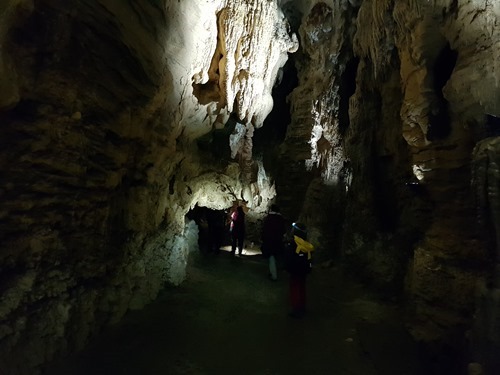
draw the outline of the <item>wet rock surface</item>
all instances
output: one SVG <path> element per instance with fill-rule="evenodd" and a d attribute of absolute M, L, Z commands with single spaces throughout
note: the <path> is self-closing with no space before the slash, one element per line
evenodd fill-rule
<path fill-rule="evenodd" d="M 418 362 L 416 346 L 403 328 L 398 310 L 393 306 L 379 301 L 337 268 L 315 268 L 308 281 L 308 313 L 304 319 L 288 318 L 288 275 L 281 269 L 277 283 L 267 279 L 267 263 L 260 255 L 235 257 L 223 252 L 217 256 L 193 254 L 188 269 L 188 280 L 179 287 L 169 287 L 161 293 L 158 299 L 143 310 L 127 314 L 122 322 L 96 338 L 84 351 L 53 366 L 44 373 L 48 375 L 71 374 L 346 374 L 428 374 Z"/>

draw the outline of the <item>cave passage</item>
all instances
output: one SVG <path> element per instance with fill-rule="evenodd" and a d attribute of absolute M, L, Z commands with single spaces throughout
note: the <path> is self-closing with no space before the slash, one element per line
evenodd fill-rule
<path fill-rule="evenodd" d="M 195 221 L 198 227 L 198 243 L 200 251 L 204 253 L 218 253 L 222 247 L 227 245 L 230 241 L 227 225 L 227 220 L 229 212 L 229 208 L 225 210 L 216 210 L 197 205 L 186 214 L 186 219 Z"/>
<path fill-rule="evenodd" d="M 278 144 L 284 140 L 288 126 L 291 122 L 290 103 L 287 98 L 290 93 L 298 86 L 298 80 L 297 71 L 293 57 L 290 57 L 282 70 L 283 75 L 280 83 L 274 86 L 272 94 L 274 103 L 272 110 L 265 120 L 263 126 L 256 131 L 254 137 L 254 149 L 258 152 L 269 147 L 269 143 Z"/>
<path fill-rule="evenodd" d="M 429 128 L 426 136 L 429 141 L 432 141 L 444 139 L 450 134 L 451 130 L 450 118 L 448 106 L 448 102 L 445 97 L 442 90 L 450 78 L 456 65 L 458 54 L 456 51 L 452 50 L 448 42 L 440 52 L 434 64 L 433 69 L 434 85 L 433 89 L 437 98 L 437 110 L 429 112 Z"/>
<path fill-rule="evenodd" d="M 339 128 L 343 135 L 348 128 L 350 123 L 349 112 L 349 100 L 351 96 L 355 93 L 356 87 L 356 81 L 357 71 L 359 63 L 359 58 L 352 58 L 347 64 L 341 78 L 340 90 L 339 94 L 340 98 L 339 105 Z"/>
<path fill-rule="evenodd" d="M 481 1 L 449 1 L 449 7 L 431 1 L 188 0 L 113 1 L 19 0 L 0 4 L 0 199 L 0 375 L 167 374 L 280 374 L 435 375 L 464 374 L 470 362 L 497 364 L 497 360 L 473 353 L 482 349 L 500 353 L 500 283 L 490 283 L 489 274 L 498 235 L 500 183 L 500 131 L 497 57 L 500 16 L 495 6 L 482 6 Z M 309 277 L 306 319 L 289 319 L 289 282 L 282 258 L 278 260 L 278 281 L 268 280 L 269 262 L 260 251 L 261 219 L 276 200 L 287 220 L 305 222 L 314 247 L 313 272 Z M 247 205 L 246 235 L 241 256 L 233 253 L 228 216 L 234 202 Z M 61 370 L 38 371 L 52 360 L 63 361 Z M 478 213 L 486 215 L 487 225 L 478 224 Z M 427 344 L 431 359 L 419 350 Z M 493 139 L 476 142 L 481 134 Z"/>
<path fill-rule="evenodd" d="M 420 357 L 419 349 L 404 327 L 398 311 L 388 303 L 380 301 L 337 268 L 316 267 L 308 280 L 307 300 L 308 312 L 305 319 L 293 319 L 288 316 L 288 274 L 279 266 L 278 281 L 270 281 L 267 276 L 267 261 L 261 257 L 233 257 L 223 251 L 219 256 L 206 256 L 201 253 L 193 253 L 188 266 L 189 278 L 178 288 L 171 287 L 164 290 L 156 300 L 142 310 L 128 313 L 121 322 L 94 339 L 84 351 L 51 365 L 45 375 L 124 374 L 217 374 L 221 375 L 248 374 L 286 374 L 293 375 L 316 374 L 349 374 L 368 375 L 391 374 L 426 375 L 434 373 Z M 205 208 L 193 208 L 190 217 L 200 217 Z"/>
<path fill-rule="evenodd" d="M 201 254 L 209 255 L 210 254 L 218 255 L 221 253 L 231 251 L 231 235 L 229 229 L 229 223 L 230 207 L 223 210 L 217 210 L 197 205 L 186 214 L 186 219 L 194 221 L 198 227 L 198 245 Z M 243 255 L 248 256 L 261 255 L 260 245 L 256 240 L 256 235 L 251 232 L 250 223 L 247 223 L 247 232 L 244 244 Z"/>
<path fill-rule="evenodd" d="M 482 137 L 482 138 L 486 138 L 491 137 L 500 136 L 500 117 L 498 117 L 491 115 L 487 114 L 486 117 L 484 128 L 484 133 Z"/>

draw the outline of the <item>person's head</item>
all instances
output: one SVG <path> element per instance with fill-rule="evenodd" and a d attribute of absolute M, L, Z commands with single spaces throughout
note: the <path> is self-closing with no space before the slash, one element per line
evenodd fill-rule
<path fill-rule="evenodd" d="M 307 239 L 307 227 L 304 225 L 306 224 L 294 222 L 292 225 L 292 234 L 297 236 L 305 240 Z"/>
<path fill-rule="evenodd" d="M 243 213 L 244 211 L 243 212 L 243 207 L 242 206 L 238 206 L 237 209 L 238 213 Z"/>

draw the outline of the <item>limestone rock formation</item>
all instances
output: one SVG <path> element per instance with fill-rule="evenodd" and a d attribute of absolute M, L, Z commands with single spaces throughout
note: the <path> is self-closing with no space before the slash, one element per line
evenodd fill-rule
<path fill-rule="evenodd" d="M 279 70 L 298 43 L 275 1 L 146 1 L 142 2 L 100 1 L 16 0 L 0 4 L 0 163 L 1 167 L 0 250 L 1 273 L 0 330 L 1 372 L 34 373 L 36 368 L 60 354 L 81 348 L 90 336 L 107 324 L 118 321 L 129 308 L 140 308 L 155 297 L 166 281 L 177 285 L 183 280 L 189 252 L 197 249 L 197 226 L 184 217 L 195 205 L 218 209 L 230 208 L 234 199 L 246 199 L 253 212 L 263 212 L 274 197 L 274 187 L 262 164 L 252 162 L 248 141 L 231 155 L 229 138 L 238 121 L 249 130 L 260 125 L 272 106 L 271 90 Z M 253 172 L 243 180 L 245 168 Z"/>
<path fill-rule="evenodd" d="M 275 199 L 289 219 L 306 222 L 319 259 L 334 259 L 384 293 L 407 301 L 414 336 L 450 353 L 498 345 L 496 272 L 487 265 L 496 260 L 497 229 L 496 198 L 496 156 L 500 109 L 500 3 L 487 0 L 324 0 L 257 0 L 127 1 L 5 0 L 0 5 L 0 274 L 0 369 L 30 375 L 57 355 L 81 348 L 101 328 L 120 319 L 128 309 L 141 307 L 153 299 L 166 282 L 181 284 L 190 252 L 197 249 L 197 226 L 185 216 L 197 206 L 220 210 L 230 207 L 234 200 L 247 200 L 250 220 L 256 222 Z M 287 97 L 291 119 L 287 124 L 266 123 L 280 86 L 298 81 Z M 277 137 L 263 141 L 256 134 L 278 124 Z M 477 355 L 472 360 L 491 369 L 493 358 Z M 467 330 L 472 328 L 474 340 L 467 342 Z M 492 232 L 481 229 L 486 221 Z"/>
<path fill-rule="evenodd" d="M 418 339 L 440 342 L 435 346 L 451 352 L 466 349 L 469 344 L 464 338 L 476 309 L 476 287 L 489 277 L 487 264 L 491 261 L 477 219 L 471 167 L 473 146 L 498 126 L 487 123 L 499 116 L 498 25 L 500 15 L 498 5 L 488 1 L 369 1 L 300 1 L 294 9 L 303 15 L 299 30 L 301 47 L 294 59 L 298 68 L 299 85 L 290 96 L 292 119 L 284 144 L 283 163 L 289 167 L 277 184 L 278 199 L 295 215 L 319 230 L 314 232 L 321 251 L 348 263 L 377 288 L 410 298 L 414 321 L 412 331 Z M 457 330 L 463 333 L 462 340 L 457 340 Z"/>

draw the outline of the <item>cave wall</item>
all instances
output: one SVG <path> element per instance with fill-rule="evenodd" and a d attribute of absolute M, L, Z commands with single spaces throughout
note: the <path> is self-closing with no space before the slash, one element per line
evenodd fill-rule
<path fill-rule="evenodd" d="M 247 200 L 251 218 L 258 220 L 275 197 L 289 219 L 306 221 L 319 260 L 334 258 L 389 295 L 404 295 L 415 319 L 413 334 L 420 339 L 462 343 L 478 306 L 481 317 L 496 316 L 496 299 L 488 284 L 491 238 L 477 228 L 475 196 L 479 192 L 471 187 L 473 146 L 484 137 L 485 114 L 500 117 L 498 24 L 500 5 L 486 1 L 336 0 L 264 1 L 165 1 L 123 2 L 115 0 L 75 1 L 70 8 L 63 0 L 10 0 L 0 4 L 0 194 L 3 204 L 0 213 L 0 289 L 0 368 L 11 373 L 28 373 L 59 354 L 81 348 L 89 337 L 108 324 L 119 320 L 129 308 L 139 308 L 155 297 L 165 281 L 177 284 L 183 281 L 188 255 L 196 246 L 197 228 L 184 217 L 196 205 L 217 209 L 229 207 L 234 200 Z M 290 94 L 291 120 L 273 166 L 276 176 L 269 176 L 265 162 L 253 160 L 253 136 L 272 108 L 272 88 L 289 53 L 293 53 L 299 86 Z M 496 334 L 494 322 L 476 319 L 475 341 L 480 348 Z M 300 37 L 296 38 L 278 5 L 284 7 Z M 478 301 L 477 284 L 486 297 Z"/>
<path fill-rule="evenodd" d="M 288 205 L 289 214 L 309 224 L 320 256 L 337 258 L 381 292 L 403 297 L 412 318 L 412 332 L 417 339 L 438 343 L 442 351 L 463 349 L 472 344 L 466 339 L 477 309 L 478 287 L 488 281 L 491 258 L 484 238 L 493 234 L 481 235 L 472 180 L 472 154 L 475 144 L 485 136 L 486 113 L 497 117 L 500 102 L 498 24 L 500 17 L 499 5 L 486 1 L 397 1 L 381 0 L 359 1 L 283 1 L 302 15 L 299 31 L 301 47 L 294 57 L 298 71 L 299 85 L 290 96 L 292 118 L 283 147 L 282 160 L 289 168 L 277 183 L 278 199 Z M 490 317 L 496 316 L 497 309 L 493 298 L 490 302 Z"/>
<path fill-rule="evenodd" d="M 139 308 L 154 298 L 166 279 L 179 283 L 189 244 L 182 240 L 184 222 L 168 223 L 168 177 L 182 156 L 175 154 L 175 136 L 181 129 L 168 121 L 167 97 L 174 79 L 165 70 L 161 40 L 147 29 L 147 24 L 165 25 L 165 11 L 150 3 L 139 9 L 121 8 L 121 4 L 80 2 L 71 7 L 62 1 L 11 2 L 9 27 L 3 35 L 2 57 L 8 70 L 1 75 L 7 77 L 11 90 L 2 92 L 1 120 L 2 124 L 2 169 L 1 270 L 2 299 L 1 306 L 1 369 L 8 373 L 33 373 L 33 368 L 44 363 L 59 353 L 79 349 L 90 336 L 107 324 L 118 321 L 129 308 Z M 137 27 L 134 33 L 124 27 L 126 19 L 132 19 Z M 143 13 L 146 20 L 138 21 L 136 12 Z M 156 231 L 163 224 L 164 231 Z"/>
<path fill-rule="evenodd" d="M 272 104 L 270 92 L 281 65 L 298 44 L 275 2 L 247 1 L 164 1 L 125 2 L 112 0 L 67 2 L 62 0 L 12 0 L 0 4 L 0 195 L 3 203 L 0 212 L 0 373 L 33 374 L 45 363 L 58 356 L 82 348 L 89 338 L 107 325 L 119 321 L 128 309 L 140 308 L 153 299 L 166 282 L 179 285 L 184 279 L 189 253 L 197 248 L 197 227 L 184 216 L 196 205 L 217 209 L 229 208 L 234 200 L 247 200 L 252 212 L 263 214 L 275 194 L 274 186 L 260 163 L 251 163 L 251 142 L 228 144 L 234 124 L 240 124 L 248 141 L 253 127 L 260 127 Z M 219 148 L 217 138 L 223 137 L 227 147 Z M 244 178 L 247 168 L 253 172 Z"/>
<path fill-rule="evenodd" d="M 281 148 L 280 163 L 285 166 L 277 176 L 277 198 L 285 213 L 291 220 L 300 220 L 308 224 L 311 239 L 318 247 L 317 260 L 328 258 L 327 250 L 340 244 L 340 237 L 337 230 L 331 228 L 342 228 L 346 181 L 349 177 L 346 171 L 347 160 L 342 139 L 345 132 L 346 123 L 341 118 L 340 99 L 340 93 L 349 82 L 343 75 L 346 66 L 353 59 L 352 48 L 343 48 L 346 35 L 352 34 L 355 26 L 351 21 L 350 16 L 354 16 L 355 11 L 339 1 L 331 6 L 319 1 L 309 12 L 304 14 L 299 31 L 301 47 L 293 57 L 298 73 L 298 86 L 289 96 L 292 118 L 287 130 L 286 138 Z M 306 5 L 292 3 L 298 6 L 297 13 L 303 13 Z"/>

